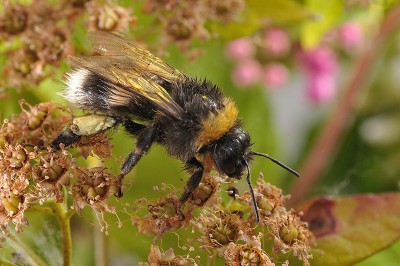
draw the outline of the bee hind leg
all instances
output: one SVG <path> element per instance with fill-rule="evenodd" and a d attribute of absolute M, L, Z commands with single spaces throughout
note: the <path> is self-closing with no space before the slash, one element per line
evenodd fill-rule
<path fill-rule="evenodd" d="M 118 192 L 117 197 L 122 197 L 122 181 L 125 175 L 129 173 L 142 157 L 144 155 L 145 155 L 151 146 L 157 133 L 157 126 L 153 124 L 147 127 L 145 127 L 136 134 L 136 146 L 135 150 L 128 154 L 126 158 L 120 168 L 122 172 L 119 177 L 118 188 Z"/>
<path fill-rule="evenodd" d="M 55 148 L 55 149 L 59 149 L 60 148 L 60 144 L 64 144 L 65 146 L 69 146 L 77 141 L 82 137 L 72 132 L 73 131 L 69 128 L 68 128 L 62 132 L 52 141 L 51 146 Z"/>
<path fill-rule="evenodd" d="M 111 128 L 117 126 L 118 122 L 116 118 L 103 115 L 94 114 L 86 115 L 74 118 L 68 128 L 62 132 L 53 140 L 51 145 L 56 149 L 60 149 L 60 144 L 64 144 L 64 146 L 68 146 L 78 141 L 83 136 L 91 136 L 105 131 Z"/>

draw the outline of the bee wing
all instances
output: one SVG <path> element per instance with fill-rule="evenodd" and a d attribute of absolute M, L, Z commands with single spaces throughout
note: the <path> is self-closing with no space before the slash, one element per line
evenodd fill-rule
<path fill-rule="evenodd" d="M 136 44 L 116 34 L 107 32 L 95 31 L 97 32 L 89 32 L 88 38 L 93 49 L 101 55 L 110 56 L 125 56 L 130 58 L 139 72 L 150 73 L 157 76 L 162 79 L 170 82 L 185 77 L 182 73 L 152 54 L 152 53 Z"/>
<path fill-rule="evenodd" d="M 167 115 L 171 115 L 176 118 L 181 118 L 184 111 L 172 98 L 169 94 L 159 83 L 162 79 L 169 82 L 174 82 L 184 77 L 184 75 L 147 51 L 140 47 L 116 35 L 108 33 L 93 33 L 90 38 L 94 47 L 101 55 L 97 56 L 75 57 L 71 57 L 71 61 L 75 66 L 88 69 L 106 80 L 112 85 L 110 104 L 119 105 L 125 105 L 134 97 L 145 99 L 151 102 L 163 113 Z"/>

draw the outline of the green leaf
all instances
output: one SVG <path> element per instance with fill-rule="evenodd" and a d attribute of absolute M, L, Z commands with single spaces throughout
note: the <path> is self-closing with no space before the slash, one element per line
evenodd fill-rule
<path fill-rule="evenodd" d="M 218 23 L 212 24 L 213 31 L 219 33 L 221 37 L 228 39 L 237 38 L 243 36 L 248 36 L 253 34 L 262 28 L 267 24 L 281 25 L 284 24 L 294 23 L 311 17 L 311 13 L 298 2 L 293 0 L 282 0 L 278 1 L 272 0 L 266 0 L 262 1 L 256 0 L 247 0 L 245 9 L 240 20 L 234 23 Z"/>
<path fill-rule="evenodd" d="M 317 245 L 313 252 L 314 258 L 311 265 L 351 265 L 368 257 L 386 248 L 395 242 L 400 238 L 400 193 L 385 193 L 377 195 L 369 194 L 339 197 L 335 198 L 325 197 L 316 198 L 306 203 L 300 208 L 304 213 L 303 219 L 308 222 L 311 230 L 316 236 Z"/>
<path fill-rule="evenodd" d="M 339 0 L 326 1 L 314 0 L 306 0 L 306 7 L 314 14 L 314 18 L 303 24 L 302 26 L 300 39 L 303 47 L 307 48 L 311 48 L 317 46 L 325 33 L 336 25 L 340 20 L 343 14 L 344 10 L 343 1 Z"/>

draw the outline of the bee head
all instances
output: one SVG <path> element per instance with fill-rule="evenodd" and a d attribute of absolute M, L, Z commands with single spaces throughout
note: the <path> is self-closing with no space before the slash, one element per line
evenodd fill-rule
<path fill-rule="evenodd" d="M 227 176 L 236 178 L 240 179 L 244 173 L 246 169 L 246 162 L 252 161 L 252 156 L 250 152 L 250 135 L 239 126 L 235 126 L 226 134 L 219 139 L 214 145 L 212 152 L 213 159 L 218 171 L 225 173 Z"/>
<path fill-rule="evenodd" d="M 259 215 L 255 195 L 251 183 L 251 177 L 249 165 L 254 156 L 261 156 L 270 160 L 297 176 L 300 176 L 297 172 L 275 159 L 264 153 L 254 152 L 250 150 L 251 143 L 250 142 L 250 135 L 239 126 L 235 126 L 226 134 L 217 141 L 214 144 L 212 148 L 212 156 L 216 167 L 219 172 L 222 172 L 228 176 L 240 179 L 243 174 L 247 171 L 247 175 L 246 179 L 249 187 L 257 222 L 259 222 Z"/>

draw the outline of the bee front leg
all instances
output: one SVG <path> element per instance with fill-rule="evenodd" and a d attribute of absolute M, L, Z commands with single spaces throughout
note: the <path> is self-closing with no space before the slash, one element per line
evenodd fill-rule
<path fill-rule="evenodd" d="M 197 159 L 193 158 L 189 161 L 188 166 L 191 167 L 196 167 L 197 171 L 190 177 L 186 184 L 185 190 L 180 198 L 181 205 L 182 204 L 184 204 L 189 198 L 192 194 L 194 190 L 198 187 L 202 178 L 204 171 L 204 167 Z"/>
<path fill-rule="evenodd" d="M 145 155 L 151 146 L 157 133 L 157 126 L 153 124 L 143 129 L 137 133 L 136 137 L 137 141 L 136 142 L 136 146 L 135 150 L 128 155 L 123 163 L 120 168 L 122 172 L 119 177 L 118 190 L 117 197 L 122 197 L 122 181 L 125 175 L 129 173 L 142 157 L 144 155 Z"/>
<path fill-rule="evenodd" d="M 184 218 L 185 220 L 185 215 L 183 214 L 182 209 L 181 209 L 184 203 L 189 199 L 193 192 L 199 185 L 201 181 L 204 172 L 204 168 L 202 164 L 194 158 L 192 158 L 187 164 L 188 168 L 192 168 L 193 167 L 197 168 L 197 171 L 194 172 L 187 182 L 186 185 L 185 189 L 180 198 L 180 205 L 176 207 L 176 209 L 177 213 L 181 215 L 183 221 Z"/>

